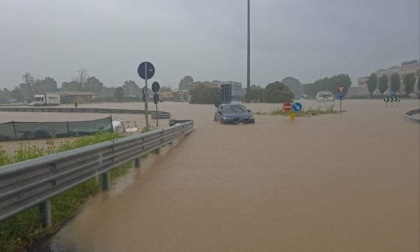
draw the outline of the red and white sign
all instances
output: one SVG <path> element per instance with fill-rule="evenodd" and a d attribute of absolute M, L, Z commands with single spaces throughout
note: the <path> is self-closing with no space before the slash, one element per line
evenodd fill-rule
<path fill-rule="evenodd" d="M 336 89 L 341 93 L 342 93 L 344 89 L 344 86 L 340 86 Z"/>
<path fill-rule="evenodd" d="M 291 110 L 292 108 L 292 104 L 290 103 L 284 103 L 283 106 L 283 110 L 287 112 Z"/>

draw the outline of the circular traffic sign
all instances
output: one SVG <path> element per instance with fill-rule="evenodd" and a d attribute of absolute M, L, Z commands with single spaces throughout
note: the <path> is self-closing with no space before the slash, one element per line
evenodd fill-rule
<path fill-rule="evenodd" d="M 302 109 L 302 104 L 298 102 L 297 102 L 293 104 L 293 110 L 297 112 L 301 111 Z"/>
<path fill-rule="evenodd" d="M 159 91 L 160 87 L 159 83 L 155 81 L 154 83 L 153 81 L 152 87 L 152 91 L 156 93 Z"/>
<path fill-rule="evenodd" d="M 284 103 L 283 106 L 283 110 L 287 112 L 291 110 L 292 108 L 292 104 L 288 102 L 286 103 Z"/>
<path fill-rule="evenodd" d="M 138 73 L 141 78 L 147 80 L 147 79 L 151 79 L 154 75 L 155 73 L 155 69 L 153 65 L 149 62 L 142 62 L 139 66 L 137 70 Z"/>
<path fill-rule="evenodd" d="M 338 95 L 338 100 L 342 101 L 343 99 L 344 101 L 344 95 Z"/>
<path fill-rule="evenodd" d="M 157 93 L 155 93 L 153 97 L 153 100 L 156 105 L 159 101 L 159 94 Z"/>

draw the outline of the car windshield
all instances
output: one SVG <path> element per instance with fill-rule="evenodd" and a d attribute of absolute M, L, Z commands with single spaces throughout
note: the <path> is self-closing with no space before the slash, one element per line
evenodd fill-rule
<path fill-rule="evenodd" d="M 244 106 L 236 105 L 230 105 L 228 106 L 223 106 L 221 109 L 223 113 L 242 113 L 247 112 L 247 110 Z"/>

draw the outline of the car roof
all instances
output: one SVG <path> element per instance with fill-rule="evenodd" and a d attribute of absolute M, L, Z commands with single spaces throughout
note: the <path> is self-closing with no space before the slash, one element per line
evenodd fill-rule
<path fill-rule="evenodd" d="M 240 104 L 220 104 L 219 107 L 230 106 L 239 106 L 246 107 L 244 105 Z"/>

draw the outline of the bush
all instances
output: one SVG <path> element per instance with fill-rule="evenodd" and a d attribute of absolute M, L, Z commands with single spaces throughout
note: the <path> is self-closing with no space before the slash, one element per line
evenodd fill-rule
<path fill-rule="evenodd" d="M 217 103 L 220 99 L 220 89 L 216 87 L 211 87 L 207 86 L 204 84 L 199 84 L 190 91 L 191 98 L 190 103 L 193 104 L 213 104 Z"/>
<path fill-rule="evenodd" d="M 266 103 L 281 103 L 290 102 L 294 97 L 294 95 L 290 90 L 288 86 L 280 82 L 275 82 L 267 85 L 264 91 L 264 95 Z"/>

